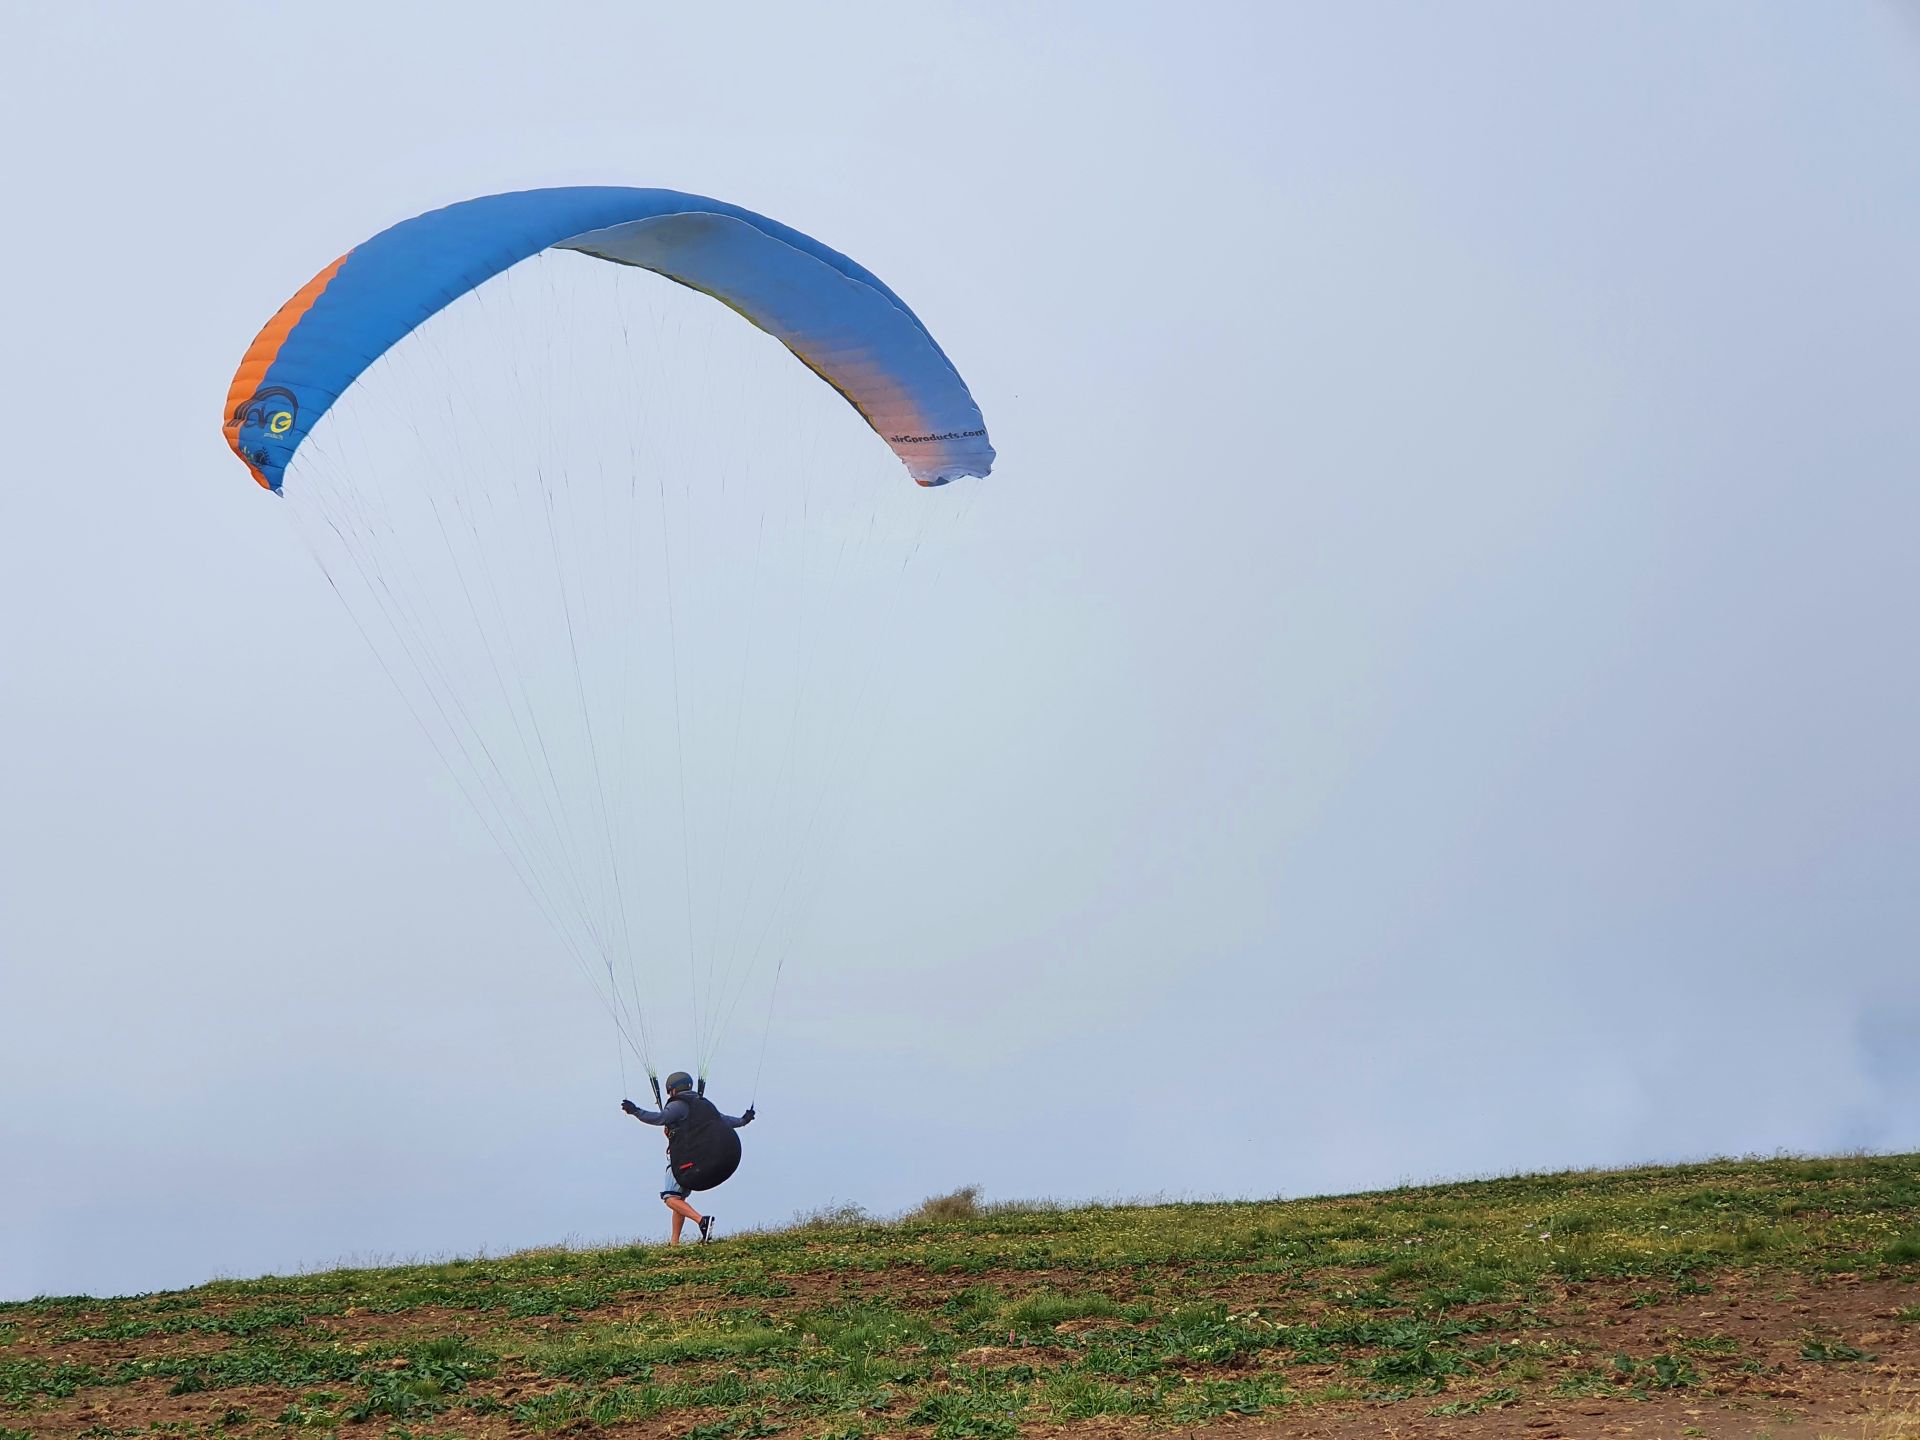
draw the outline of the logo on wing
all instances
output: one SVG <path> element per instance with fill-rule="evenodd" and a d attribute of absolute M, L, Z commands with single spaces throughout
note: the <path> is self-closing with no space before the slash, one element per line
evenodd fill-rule
<path fill-rule="evenodd" d="M 267 448 L 267 440 L 284 440 L 298 422 L 298 402 L 293 393 L 284 386 L 264 386 L 236 408 L 229 422 L 236 428 L 235 448 L 244 460 L 257 467 L 267 467 L 275 458 Z"/>

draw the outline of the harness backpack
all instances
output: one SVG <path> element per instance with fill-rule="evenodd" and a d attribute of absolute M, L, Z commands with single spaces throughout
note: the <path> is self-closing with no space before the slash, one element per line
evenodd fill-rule
<path fill-rule="evenodd" d="M 710 1101 L 698 1094 L 683 1093 L 673 1097 L 688 1106 L 687 1119 L 666 1128 L 670 1166 L 677 1182 L 689 1191 L 707 1190 L 720 1185 L 734 1174 L 742 1157 L 742 1146 L 737 1132 Z"/>

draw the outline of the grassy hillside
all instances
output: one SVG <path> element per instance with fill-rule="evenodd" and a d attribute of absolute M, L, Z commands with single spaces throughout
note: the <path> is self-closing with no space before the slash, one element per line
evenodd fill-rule
<path fill-rule="evenodd" d="M 321 1434 L 435 1436 L 613 1430 L 705 1440 L 909 1434 L 956 1440 L 1062 1427 L 1093 1432 L 1202 1425 L 1300 1435 L 1464 1434 L 1897 1435 L 1899 1413 L 1920 1410 L 1920 1156 L 1751 1162 L 1485 1181 L 1311 1201 L 996 1211 L 967 1218 L 816 1224 L 676 1250 L 655 1245 L 261 1279 L 120 1300 L 46 1299 L 0 1306 L 0 1436 Z"/>

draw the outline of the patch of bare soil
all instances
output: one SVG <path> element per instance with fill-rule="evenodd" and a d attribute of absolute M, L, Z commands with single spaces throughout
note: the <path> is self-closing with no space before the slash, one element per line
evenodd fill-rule
<path fill-rule="evenodd" d="M 1216 1440 L 1608 1440 L 1618 1436 L 1645 1440 L 1898 1440 L 1920 1438 L 1920 1386 L 1907 1385 L 1840 1395 L 1793 1410 L 1781 1408 L 1749 1409 L 1672 1396 L 1646 1400 L 1532 1400 L 1469 1416 L 1431 1416 L 1411 1402 L 1396 1406 L 1340 1410 L 1323 1407 L 1304 1412 L 1175 1428 L 1174 1433 Z M 1142 1440 L 1146 1427 L 1088 1423 L 1028 1432 L 1065 1440 Z"/>
<path fill-rule="evenodd" d="M 1346 1402 L 1174 1429 L 1214 1440 L 1425 1440 L 1584 1440 L 1588 1437 L 1636 1436 L 1652 1440 L 1920 1440 L 1920 1328 L 1895 1313 L 1920 1301 L 1920 1288 L 1838 1275 L 1822 1280 L 1750 1272 L 1717 1277 L 1707 1294 L 1646 1301 L 1644 1282 L 1595 1282 L 1565 1287 L 1537 1307 L 1527 1329 L 1489 1331 L 1480 1339 L 1554 1343 L 1544 1379 L 1515 1399 L 1471 1414 L 1433 1414 L 1441 1405 L 1467 1403 L 1502 1383 L 1456 1384 L 1445 1394 L 1388 1403 Z M 1610 1368 L 1616 1355 L 1644 1362 L 1657 1353 L 1682 1357 L 1697 1374 L 1685 1388 L 1635 1395 L 1554 1395 L 1555 1386 Z M 1088 1422 L 1035 1429 L 1029 1433 L 1086 1440 L 1141 1436 L 1148 1427 L 1130 1422 Z M 1341 1382 L 1335 1368 L 1287 1366 L 1288 1379 L 1298 1388 Z M 1864 1360 L 1815 1358 L 1863 1351 Z"/>

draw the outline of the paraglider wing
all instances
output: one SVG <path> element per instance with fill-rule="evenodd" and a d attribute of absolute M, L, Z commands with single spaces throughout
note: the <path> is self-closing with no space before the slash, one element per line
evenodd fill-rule
<path fill-rule="evenodd" d="M 671 190 L 566 186 L 469 200 L 401 222 L 347 252 L 296 293 L 255 338 L 229 388 L 224 428 L 228 443 L 262 486 L 278 492 L 293 456 L 319 419 L 364 370 L 427 318 L 505 269 L 548 249 L 563 248 L 656 272 L 714 297 L 775 337 L 859 410 L 922 486 L 988 474 L 995 457 L 980 412 L 956 370 L 911 310 L 876 277 L 843 255 L 776 221 L 722 202 Z"/>
<path fill-rule="evenodd" d="M 621 1045 L 654 1075 L 652 1030 L 684 1013 L 687 1050 L 702 1077 L 735 1016 L 773 1018 L 778 982 L 857 791 L 849 782 L 876 742 L 896 668 L 888 657 L 924 612 L 911 602 L 939 573 L 929 558 L 979 498 L 969 487 L 917 493 L 833 397 L 847 400 L 922 487 L 987 474 L 996 460 L 979 409 L 952 363 L 907 304 L 860 264 L 785 225 L 724 202 L 661 189 L 570 187 L 485 196 L 415 216 L 354 246 L 291 297 L 254 340 L 231 383 L 223 418 L 225 440 L 285 513 L 482 826 L 607 1011 Z M 737 1163 L 739 1139 L 725 1126 L 692 1157 L 691 1188 L 716 1183 Z"/>

